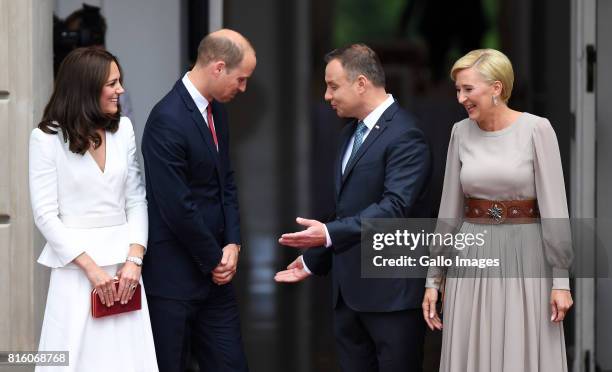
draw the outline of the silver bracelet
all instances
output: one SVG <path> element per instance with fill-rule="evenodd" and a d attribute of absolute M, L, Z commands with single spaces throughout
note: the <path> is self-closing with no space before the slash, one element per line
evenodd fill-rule
<path fill-rule="evenodd" d="M 142 258 L 141 257 L 133 256 L 129 256 L 126 258 L 126 262 L 131 262 L 135 264 L 140 267 L 142 266 L 143 262 Z"/>

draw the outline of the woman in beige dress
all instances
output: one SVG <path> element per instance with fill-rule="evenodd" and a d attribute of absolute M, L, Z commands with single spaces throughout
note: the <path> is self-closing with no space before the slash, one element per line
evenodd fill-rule
<path fill-rule="evenodd" d="M 443 336 L 440 372 L 561 372 L 568 371 L 562 322 L 572 303 L 567 272 L 572 258 L 567 205 L 560 156 L 555 132 L 547 119 L 513 110 L 507 106 L 514 80 L 512 65 L 503 53 L 491 49 L 473 50 L 457 61 L 450 72 L 455 82 L 458 100 L 470 116 L 454 125 L 449 146 L 439 218 L 458 222 L 455 227 L 462 233 L 484 234 L 484 244 L 454 252 L 464 258 L 498 257 L 502 263 L 500 268 L 479 271 L 475 269 L 430 267 L 423 304 L 424 317 L 430 329 L 443 330 Z M 443 323 L 435 308 L 439 289 L 444 291 Z"/>

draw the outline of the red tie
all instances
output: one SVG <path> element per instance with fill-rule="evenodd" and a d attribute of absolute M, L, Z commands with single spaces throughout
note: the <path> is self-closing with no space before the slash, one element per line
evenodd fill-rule
<path fill-rule="evenodd" d="M 212 111 L 212 106 L 210 102 L 207 107 L 207 116 L 208 126 L 211 132 L 217 151 L 219 150 L 218 142 L 214 125 Z"/>

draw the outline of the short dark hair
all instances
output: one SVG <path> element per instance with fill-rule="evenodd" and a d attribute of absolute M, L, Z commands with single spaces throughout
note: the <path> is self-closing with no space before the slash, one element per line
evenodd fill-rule
<path fill-rule="evenodd" d="M 324 58 L 325 62 L 328 63 L 335 59 L 339 61 L 347 73 L 349 80 L 354 81 L 360 75 L 364 75 L 367 79 L 371 81 L 374 86 L 381 87 L 385 87 L 385 74 L 380 60 L 376 53 L 371 48 L 364 44 L 359 43 L 350 45 L 336 49 L 326 54 Z"/>
<path fill-rule="evenodd" d="M 89 148 L 92 141 L 96 149 L 101 143 L 101 137 L 96 133 L 96 129 L 104 129 L 114 133 L 118 129 L 120 117 L 120 109 L 114 114 L 105 114 L 100 107 L 100 98 L 102 90 L 109 76 L 112 62 L 116 63 L 121 74 L 121 67 L 116 57 L 101 47 L 92 47 L 78 48 L 69 53 L 60 65 L 51 97 L 44 110 L 42 119 L 38 126 L 44 133 L 55 134 L 61 130 L 65 142 L 68 142 L 70 151 L 83 155 Z"/>
<path fill-rule="evenodd" d="M 237 43 L 224 36 L 214 35 L 210 34 L 202 39 L 198 47 L 198 51 L 197 64 L 202 65 L 206 65 L 213 61 L 220 60 L 224 61 L 227 69 L 230 70 L 238 66 L 242 61 L 246 50 L 244 46 Z M 246 46 L 251 49 L 250 44 L 247 40 L 246 42 Z"/>
<path fill-rule="evenodd" d="M 99 7 L 83 4 L 82 8 L 75 11 L 68 16 L 64 21 L 64 23 L 69 31 L 81 30 L 82 36 L 81 34 L 78 42 L 80 47 L 99 45 L 105 45 L 105 36 L 107 29 L 107 25 L 104 17 L 101 15 Z"/>

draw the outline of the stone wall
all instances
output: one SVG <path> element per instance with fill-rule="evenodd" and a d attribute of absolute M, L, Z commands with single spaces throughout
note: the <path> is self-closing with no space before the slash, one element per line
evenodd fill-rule
<path fill-rule="evenodd" d="M 52 16 L 53 2 L 46 0 L 0 0 L 0 351 L 21 350 L 36 350 L 46 296 L 48 272 L 35 262 L 42 246 L 43 240 L 33 226 L 28 184 L 28 145 L 30 132 L 42 115 L 42 111 L 52 89 Z"/>

